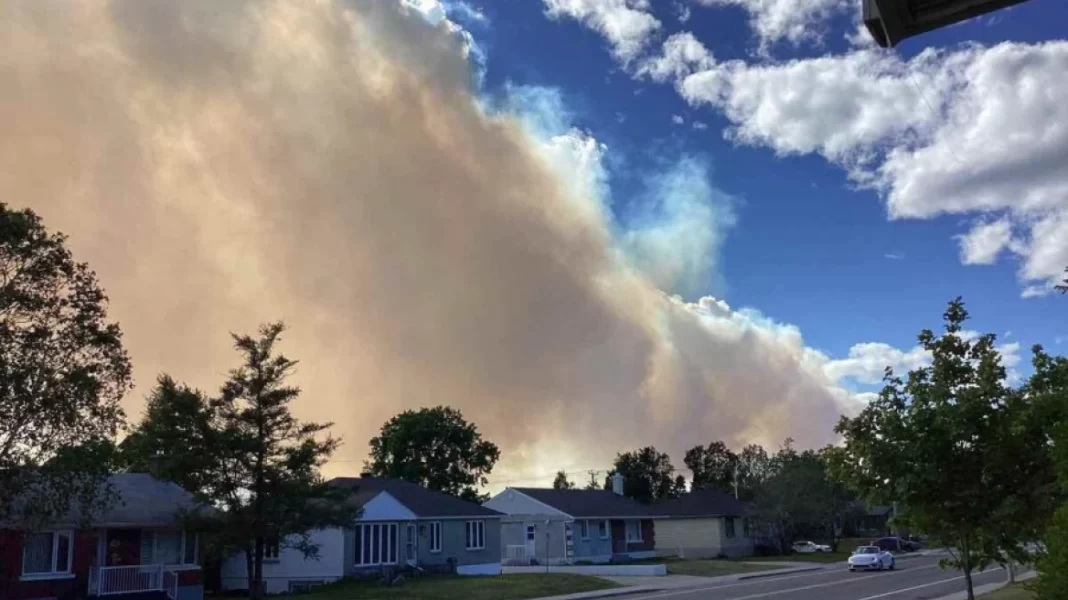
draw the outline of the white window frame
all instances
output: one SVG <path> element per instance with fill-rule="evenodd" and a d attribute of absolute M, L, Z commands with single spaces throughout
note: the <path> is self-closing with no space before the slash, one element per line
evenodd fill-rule
<path fill-rule="evenodd" d="M 354 567 L 368 567 L 397 564 L 401 557 L 399 545 L 399 524 L 395 522 L 384 522 L 382 523 L 359 523 L 355 525 L 355 529 L 361 529 L 359 537 L 355 537 L 359 542 L 359 546 L 354 555 Z M 370 557 L 363 557 L 364 540 L 367 539 L 368 532 L 374 533 L 375 528 L 379 528 L 378 562 L 373 561 Z M 390 557 L 396 555 L 396 560 Z M 374 553 L 372 548 L 371 557 Z"/>
<path fill-rule="evenodd" d="M 629 520 L 625 522 L 625 538 L 628 543 L 639 543 L 643 542 L 641 527 L 641 521 Z M 631 526 L 635 526 L 633 532 Z M 636 532 L 635 536 L 631 535 Z"/>
<path fill-rule="evenodd" d="M 465 542 L 466 549 L 469 551 L 485 550 L 485 521 L 482 520 L 466 521 Z"/>
<path fill-rule="evenodd" d="M 279 561 L 282 549 L 282 542 L 281 538 L 273 539 L 270 537 L 264 537 L 264 552 L 263 557 L 264 561 Z M 269 551 L 273 549 L 273 554 Z"/>
<path fill-rule="evenodd" d="M 732 539 L 736 537 L 736 528 L 737 526 L 733 517 L 725 517 L 724 522 L 724 534 L 727 539 Z"/>
<path fill-rule="evenodd" d="M 429 523 L 429 552 L 434 554 L 442 552 L 442 521 L 433 521 Z"/>
<path fill-rule="evenodd" d="M 73 530 L 55 530 L 51 531 L 42 531 L 38 534 L 52 533 L 52 552 L 50 570 L 46 571 L 26 573 L 26 557 L 27 545 L 24 537 L 22 547 L 22 562 L 21 566 L 22 572 L 21 579 L 48 579 L 73 577 L 72 565 L 73 557 L 73 550 L 75 542 Z M 59 546 L 58 542 L 59 537 L 64 534 L 68 537 L 68 543 L 66 569 L 62 571 L 56 571 Z"/>
<path fill-rule="evenodd" d="M 589 520 L 580 520 L 579 525 L 580 539 L 585 540 L 589 539 Z"/>
<path fill-rule="evenodd" d="M 599 531 L 599 538 L 603 540 L 604 539 L 610 539 L 611 535 L 611 528 L 609 520 L 603 520 L 598 523 Z"/>
<path fill-rule="evenodd" d="M 190 533 L 184 530 L 180 530 L 179 562 L 165 565 L 166 566 L 193 566 L 199 564 L 199 553 L 198 534 L 194 533 Z M 147 535 L 151 535 L 152 539 L 152 556 L 153 562 L 149 564 L 155 564 L 156 557 L 158 556 L 158 530 L 142 530 L 142 536 Z M 191 536 L 194 547 L 194 551 L 193 562 L 189 563 L 185 562 L 186 554 L 186 546 Z M 169 532 L 174 530 L 165 530 Z"/>

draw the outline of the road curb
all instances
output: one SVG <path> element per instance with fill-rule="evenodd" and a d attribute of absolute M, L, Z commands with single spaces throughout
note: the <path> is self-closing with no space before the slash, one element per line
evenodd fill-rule
<path fill-rule="evenodd" d="M 737 580 L 744 580 L 764 578 L 814 571 L 824 570 L 829 567 L 822 565 L 820 566 L 803 567 L 784 570 L 778 570 L 766 572 L 759 572 L 737 576 Z"/>
<path fill-rule="evenodd" d="M 1008 577 L 1005 581 L 978 586 L 973 590 L 976 597 L 990 593 L 1001 589 L 1009 585 Z M 967 591 L 961 591 L 932 600 L 967 600 Z M 1016 579 L 1017 583 L 1029 580 L 1034 578 L 1038 575 L 1035 571 L 1030 571 L 1020 575 Z"/>
<path fill-rule="evenodd" d="M 611 598 L 622 597 L 637 594 L 664 592 L 668 588 L 640 586 L 642 587 L 625 587 L 617 589 L 608 589 L 604 590 L 578 593 L 559 596 L 543 597 L 534 600 L 593 600 L 605 598 Z"/>

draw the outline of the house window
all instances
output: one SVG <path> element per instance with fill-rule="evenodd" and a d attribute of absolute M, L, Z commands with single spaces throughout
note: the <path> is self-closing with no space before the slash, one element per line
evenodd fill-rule
<path fill-rule="evenodd" d="M 750 522 L 748 518 L 742 518 L 743 528 L 743 536 L 747 537 L 751 537 L 750 528 Z"/>
<path fill-rule="evenodd" d="M 485 525 L 484 521 L 468 521 L 466 524 L 466 546 L 467 550 L 480 550 L 485 548 Z"/>
<path fill-rule="evenodd" d="M 735 522 L 734 518 L 730 517 L 725 517 L 725 536 L 728 538 L 735 538 Z"/>
<path fill-rule="evenodd" d="M 429 525 L 430 545 L 429 550 L 432 553 L 439 553 L 442 549 L 442 522 L 431 522 Z"/>
<path fill-rule="evenodd" d="M 263 556 L 264 560 L 279 560 L 280 556 L 280 539 L 276 536 L 271 536 L 264 539 L 264 549 Z"/>
<path fill-rule="evenodd" d="M 589 539 L 589 524 L 588 520 L 579 521 L 580 538 L 584 540 Z"/>
<path fill-rule="evenodd" d="M 73 546 L 72 541 L 74 532 L 67 530 L 62 531 L 45 532 L 27 535 L 23 550 L 23 575 L 35 576 L 62 575 L 71 573 L 71 566 Z"/>
<path fill-rule="evenodd" d="M 641 542 L 642 538 L 641 525 L 640 521 L 626 521 L 626 538 L 627 542 Z"/>
<path fill-rule="evenodd" d="M 197 565 L 197 534 L 176 530 L 159 530 L 157 531 L 143 531 L 142 535 L 140 564 L 189 565 Z"/>
<path fill-rule="evenodd" d="M 397 564 L 397 535 L 398 527 L 396 523 L 380 523 L 378 524 L 360 524 L 355 526 L 355 566 L 371 566 L 387 564 Z"/>
<path fill-rule="evenodd" d="M 605 520 L 598 522 L 599 537 L 602 539 L 608 539 L 610 530 L 609 521 Z"/>

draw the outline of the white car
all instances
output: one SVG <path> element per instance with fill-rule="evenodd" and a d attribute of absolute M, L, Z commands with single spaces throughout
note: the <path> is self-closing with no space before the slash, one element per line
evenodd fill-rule
<path fill-rule="evenodd" d="M 816 544 L 810 541 L 802 541 L 800 542 L 795 542 L 792 546 L 792 550 L 797 553 L 804 553 L 829 552 L 831 551 L 830 546 Z"/>
<path fill-rule="evenodd" d="M 876 546 L 859 546 L 847 560 L 850 572 L 858 569 L 871 570 L 895 569 L 895 558 L 890 552 L 884 551 Z"/>

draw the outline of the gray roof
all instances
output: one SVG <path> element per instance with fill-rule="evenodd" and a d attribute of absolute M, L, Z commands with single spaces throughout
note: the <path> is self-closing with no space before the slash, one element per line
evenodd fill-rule
<path fill-rule="evenodd" d="M 511 488 L 517 491 L 548 505 L 570 516 L 578 518 L 593 518 L 597 517 L 614 518 L 650 518 L 654 516 L 663 516 L 664 512 L 654 507 L 644 505 L 632 499 L 607 490 L 581 490 L 577 489 L 563 490 L 548 488 Z"/>
<path fill-rule="evenodd" d="M 194 509 L 197 505 L 191 494 L 173 482 L 161 481 L 148 474 L 140 473 L 126 473 L 109 476 L 108 482 L 120 500 L 92 522 L 102 525 L 169 525 L 177 522 L 176 515 L 181 511 Z"/>
<path fill-rule="evenodd" d="M 383 491 L 387 492 L 420 518 L 447 517 L 499 517 L 503 514 L 476 504 L 441 492 L 434 491 L 404 480 L 364 476 L 357 478 L 335 478 L 329 482 L 333 485 L 347 488 L 353 490 L 352 501 L 358 506 L 362 506 Z"/>
<path fill-rule="evenodd" d="M 662 503 L 658 506 L 660 510 L 669 517 L 702 517 L 741 516 L 746 513 L 745 508 L 741 502 L 730 495 L 715 489 L 698 489 Z"/>

